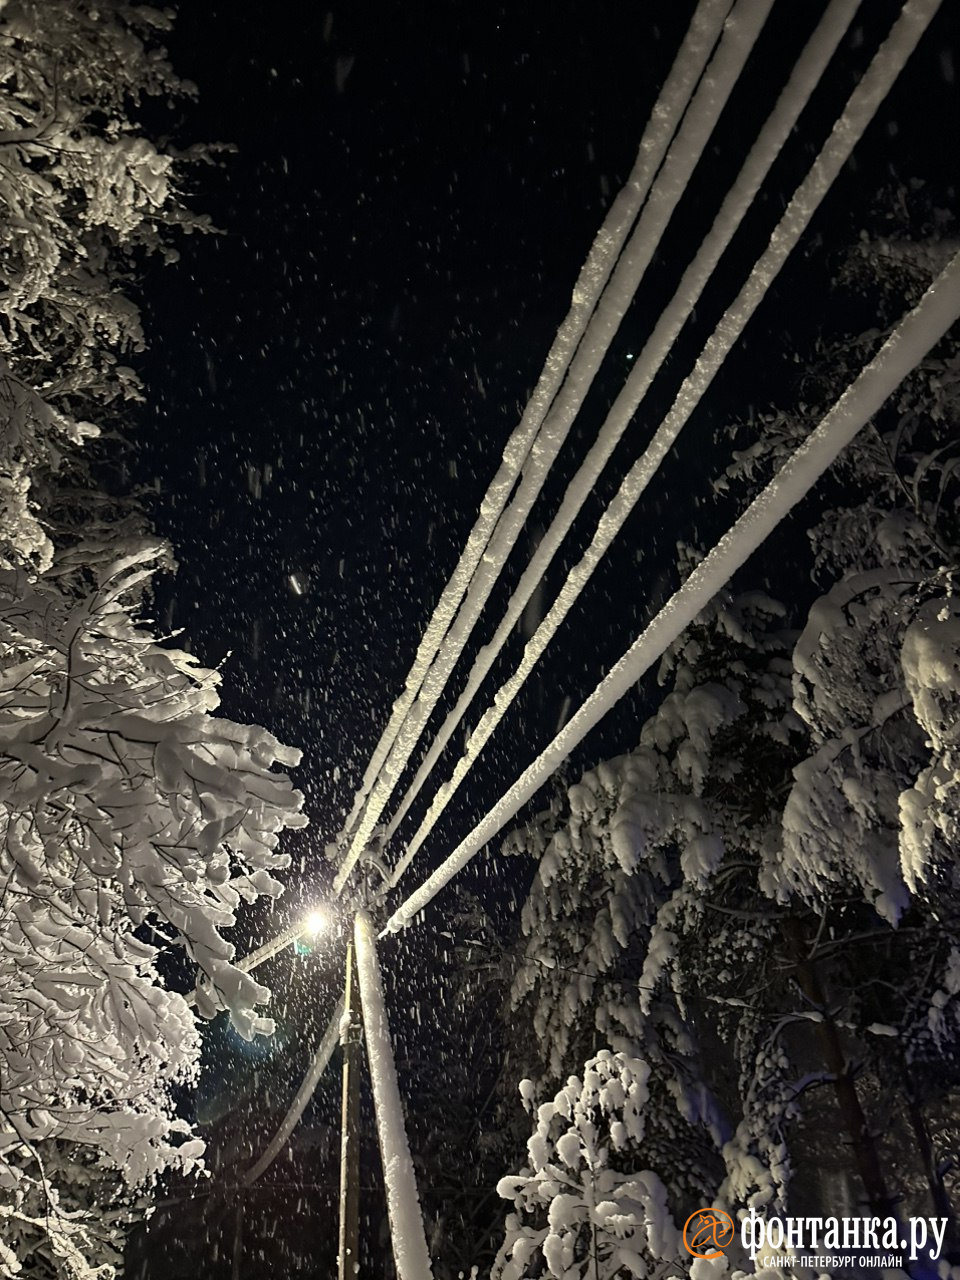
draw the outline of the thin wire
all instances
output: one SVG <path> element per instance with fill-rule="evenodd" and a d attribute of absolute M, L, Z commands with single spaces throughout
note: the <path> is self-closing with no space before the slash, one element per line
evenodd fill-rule
<path fill-rule="evenodd" d="M 279 1155 L 300 1119 L 331 1059 L 340 1037 L 340 1023 L 344 1008 L 344 997 L 340 996 L 305 1076 L 279 1127 L 259 1158 L 241 1177 L 241 1186 L 248 1187 L 260 1177 Z"/>

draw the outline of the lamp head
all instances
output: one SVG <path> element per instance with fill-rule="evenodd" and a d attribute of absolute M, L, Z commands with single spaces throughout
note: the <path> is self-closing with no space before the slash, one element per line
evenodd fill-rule
<path fill-rule="evenodd" d="M 329 909 L 317 908 L 310 912 L 305 921 L 304 933 L 314 938 L 330 931 L 332 923 L 332 917 Z"/>

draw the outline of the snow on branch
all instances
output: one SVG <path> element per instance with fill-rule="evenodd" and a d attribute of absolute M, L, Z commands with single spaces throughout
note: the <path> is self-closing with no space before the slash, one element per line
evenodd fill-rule
<path fill-rule="evenodd" d="M 643 1142 L 650 1070 L 643 1060 L 604 1050 L 584 1064 L 582 1076 L 572 1076 L 553 1099 L 535 1108 L 535 1129 L 527 1144 L 528 1164 L 518 1175 L 502 1178 L 496 1190 L 515 1206 L 507 1218 L 505 1238 L 491 1273 L 494 1280 L 519 1280 L 542 1275 L 558 1280 L 613 1280 L 620 1277 L 657 1277 L 675 1274 L 682 1259 L 680 1233 L 667 1205 L 667 1190 L 657 1173 L 648 1168 L 633 1171 L 624 1155 L 633 1157 Z M 533 1098 L 530 1080 L 519 1086 L 525 1100 Z"/>
<path fill-rule="evenodd" d="M 134 292 L 145 256 L 175 259 L 174 233 L 209 230 L 209 222 L 186 211 L 178 191 L 185 165 L 204 152 L 173 153 L 145 137 L 136 116 L 144 99 L 189 95 L 157 41 L 171 26 L 171 13 L 115 0 L 12 0 L 0 6 L 0 631 L 0 1237 L 0 1274 L 55 1274 L 71 1280 L 109 1280 L 122 1260 L 123 1231 L 142 1211 L 131 1190 L 169 1168 L 196 1169 L 204 1147 L 175 1109 L 174 1090 L 195 1080 L 200 1046 L 193 1012 L 181 995 L 167 989 L 159 963 L 161 952 L 185 951 L 205 978 L 203 1012 L 225 1008 L 247 1038 L 272 1027 L 259 1011 L 269 994 L 232 963 L 233 949 L 223 936 L 241 902 L 278 894 L 279 834 L 303 823 L 302 798 L 280 770 L 300 757 L 264 730 L 216 717 L 218 676 L 184 652 L 162 646 L 138 618 L 152 573 L 171 564 L 169 548 L 149 536 L 133 501 L 100 492 L 89 440 L 108 437 L 142 390 L 129 360 L 145 343 Z"/>
<path fill-rule="evenodd" d="M 194 1079 L 199 1046 L 193 1016 L 183 997 L 162 987 L 156 966 L 160 943 L 185 948 L 209 981 L 204 1012 L 227 1007 L 240 1033 L 249 1038 L 272 1028 L 257 1010 L 269 993 L 232 965 L 233 947 L 222 937 L 240 903 L 281 891 L 273 872 L 287 864 L 276 845 L 282 829 L 303 824 L 302 798 L 274 765 L 295 763 L 297 755 L 264 730 L 216 718 L 218 676 L 184 653 L 160 647 L 130 614 L 144 577 L 165 549 L 148 543 L 127 547 L 87 595 L 65 596 L 56 577 L 30 581 L 25 571 L 0 573 L 0 1167 L 0 1193 L 13 1191 L 24 1177 L 24 1159 L 38 1177 L 37 1151 L 62 1141 L 94 1148 L 134 1186 L 173 1162 L 190 1166 L 203 1148 L 173 1111 L 170 1086 Z"/>
<path fill-rule="evenodd" d="M 53 552 L 48 521 L 49 490 L 67 457 L 76 465 L 79 449 L 122 405 L 141 398 L 139 380 L 127 357 L 144 349 L 140 313 L 128 292 L 138 263 L 146 253 L 174 257 L 169 233 L 210 229 L 206 220 L 187 213 L 179 198 L 178 181 L 185 157 L 168 154 L 142 134 L 130 113 L 142 98 L 189 93 L 154 42 L 170 25 L 169 15 L 143 5 L 95 5 L 89 0 L 19 0 L 4 6 L 0 18 L 0 280 L 0 337 L 4 352 L 0 370 L 0 567 L 50 568 Z"/>
<path fill-rule="evenodd" d="M 934 846 L 954 851 L 960 839 L 960 659 L 960 605 L 955 598 L 948 602 L 928 602 L 907 629 L 901 651 L 901 665 L 916 718 L 934 754 L 934 761 L 922 771 L 912 788 L 906 790 L 898 797 L 901 820 L 900 845 L 901 862 L 908 885 L 915 888 L 934 861 Z"/>

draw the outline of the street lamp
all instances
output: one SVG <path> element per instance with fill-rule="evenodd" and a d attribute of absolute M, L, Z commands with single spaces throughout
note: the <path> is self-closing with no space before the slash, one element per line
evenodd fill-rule
<path fill-rule="evenodd" d="M 333 922 L 332 913 L 328 907 L 313 909 L 306 918 L 304 932 L 313 937 L 327 933 L 331 930 Z"/>

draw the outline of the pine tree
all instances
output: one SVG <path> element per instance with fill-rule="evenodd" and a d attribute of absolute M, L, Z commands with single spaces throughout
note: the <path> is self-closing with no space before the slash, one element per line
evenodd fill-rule
<path fill-rule="evenodd" d="M 734 1061 L 718 1066 L 725 1020 L 739 1026 L 747 1004 L 740 993 L 769 939 L 768 907 L 749 914 L 725 906 L 729 895 L 742 893 L 742 876 L 755 876 L 763 848 L 775 834 L 775 814 L 757 801 L 759 787 L 784 782 L 799 724 L 790 707 L 789 656 L 791 635 L 781 628 L 782 608 L 762 593 L 719 600 L 665 657 L 660 676 L 670 689 L 641 732 L 639 749 L 589 772 L 568 791 L 569 816 L 548 815 L 540 825 L 510 837 L 514 852 L 526 846 L 540 861 L 522 919 L 527 941 L 514 985 L 513 1005 L 531 1019 L 541 1048 L 535 1079 L 523 1087 L 531 1100 L 572 1071 L 578 1082 L 596 1068 L 597 1052 L 644 1065 L 643 1123 L 617 1144 L 617 1167 L 625 1183 L 652 1170 L 673 1224 L 714 1200 L 729 1165 L 736 1109 Z M 512 1197 L 519 1206 L 544 1202 L 559 1185 L 551 1174 L 556 1159 L 538 1160 L 535 1144 Z M 530 1240 L 550 1226 L 549 1207 L 546 1226 L 535 1227 L 514 1215 L 501 1256 L 505 1277 L 537 1273 L 517 1268 Z M 635 1259 L 607 1250 L 611 1276 L 638 1274 L 641 1266 L 676 1266 L 673 1246 L 657 1254 L 647 1236 Z M 775 1141 L 763 1151 L 771 1198 L 784 1177 L 784 1155 Z M 746 1036 L 742 1052 L 756 1065 L 755 1045 Z M 554 1110 L 542 1136 L 554 1142 Z M 629 1229 L 646 1232 L 642 1214 Z M 539 1257 L 550 1234 L 536 1237 Z M 579 1258 L 584 1247 L 567 1242 Z"/>

